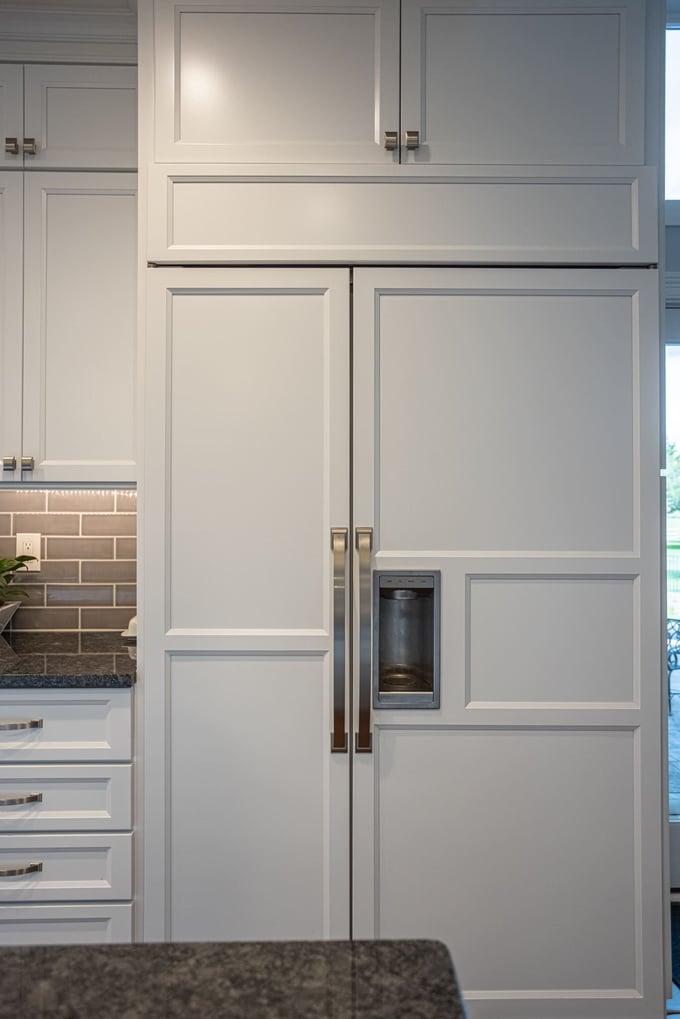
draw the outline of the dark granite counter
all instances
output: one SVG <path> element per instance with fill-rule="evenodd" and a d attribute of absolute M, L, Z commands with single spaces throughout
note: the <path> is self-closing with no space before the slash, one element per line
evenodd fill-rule
<path fill-rule="evenodd" d="M 15 633 L 5 630 L 0 638 L 0 688 L 55 687 L 128 687 L 135 683 L 136 662 L 129 652 L 136 653 L 136 646 L 125 642 L 119 633 L 110 631 L 92 632 L 37 632 L 19 631 Z"/>
<path fill-rule="evenodd" d="M 0 1016 L 15 1019 L 189 1019 L 370 1019 L 462 1019 L 466 1015 L 447 948 L 435 941 L 378 941 L 374 942 L 310 942 L 163 944 L 6 948 L 0 949 Z"/>

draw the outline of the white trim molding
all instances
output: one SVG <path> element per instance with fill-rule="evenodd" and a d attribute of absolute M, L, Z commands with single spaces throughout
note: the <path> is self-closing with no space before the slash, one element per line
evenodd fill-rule
<path fill-rule="evenodd" d="M 137 20 L 134 6 L 125 0 L 102 0 L 98 3 L 84 3 L 80 0 L 57 3 L 44 0 L 34 3 L 22 4 L 0 0 L 2 23 L 0 30 L 0 60 L 64 62 L 99 62 L 133 64 L 137 63 Z"/>

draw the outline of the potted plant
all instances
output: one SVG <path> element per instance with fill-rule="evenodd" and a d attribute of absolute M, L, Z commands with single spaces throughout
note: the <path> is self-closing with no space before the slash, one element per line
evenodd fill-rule
<path fill-rule="evenodd" d="M 27 596 L 28 592 L 13 583 L 16 572 L 26 568 L 26 563 L 37 558 L 30 555 L 21 555 L 16 558 L 0 559 L 0 633 L 3 630 L 21 603 L 21 598 Z"/>

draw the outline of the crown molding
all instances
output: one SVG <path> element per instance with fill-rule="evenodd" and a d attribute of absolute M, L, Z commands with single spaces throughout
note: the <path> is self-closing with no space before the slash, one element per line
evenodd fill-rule
<path fill-rule="evenodd" d="M 0 61 L 35 61 L 137 63 L 137 17 L 126 0 L 112 0 L 95 6 L 91 3 L 74 0 L 60 6 L 43 1 L 34 5 L 17 7 L 16 2 L 10 3 L 0 1 L 2 16 L 0 31 Z"/>

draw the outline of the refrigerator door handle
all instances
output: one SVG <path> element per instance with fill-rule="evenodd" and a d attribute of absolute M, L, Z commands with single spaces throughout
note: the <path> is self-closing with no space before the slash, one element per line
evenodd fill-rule
<path fill-rule="evenodd" d="M 359 720 L 358 731 L 355 735 L 355 753 L 372 753 L 371 714 L 371 573 L 372 527 L 356 527 L 356 546 L 359 558 Z"/>
<path fill-rule="evenodd" d="M 348 528 L 331 528 L 331 545 L 333 557 L 333 730 L 331 734 L 331 753 L 348 753 L 348 736 L 345 722 L 346 622 L 346 558 L 348 539 Z"/>

